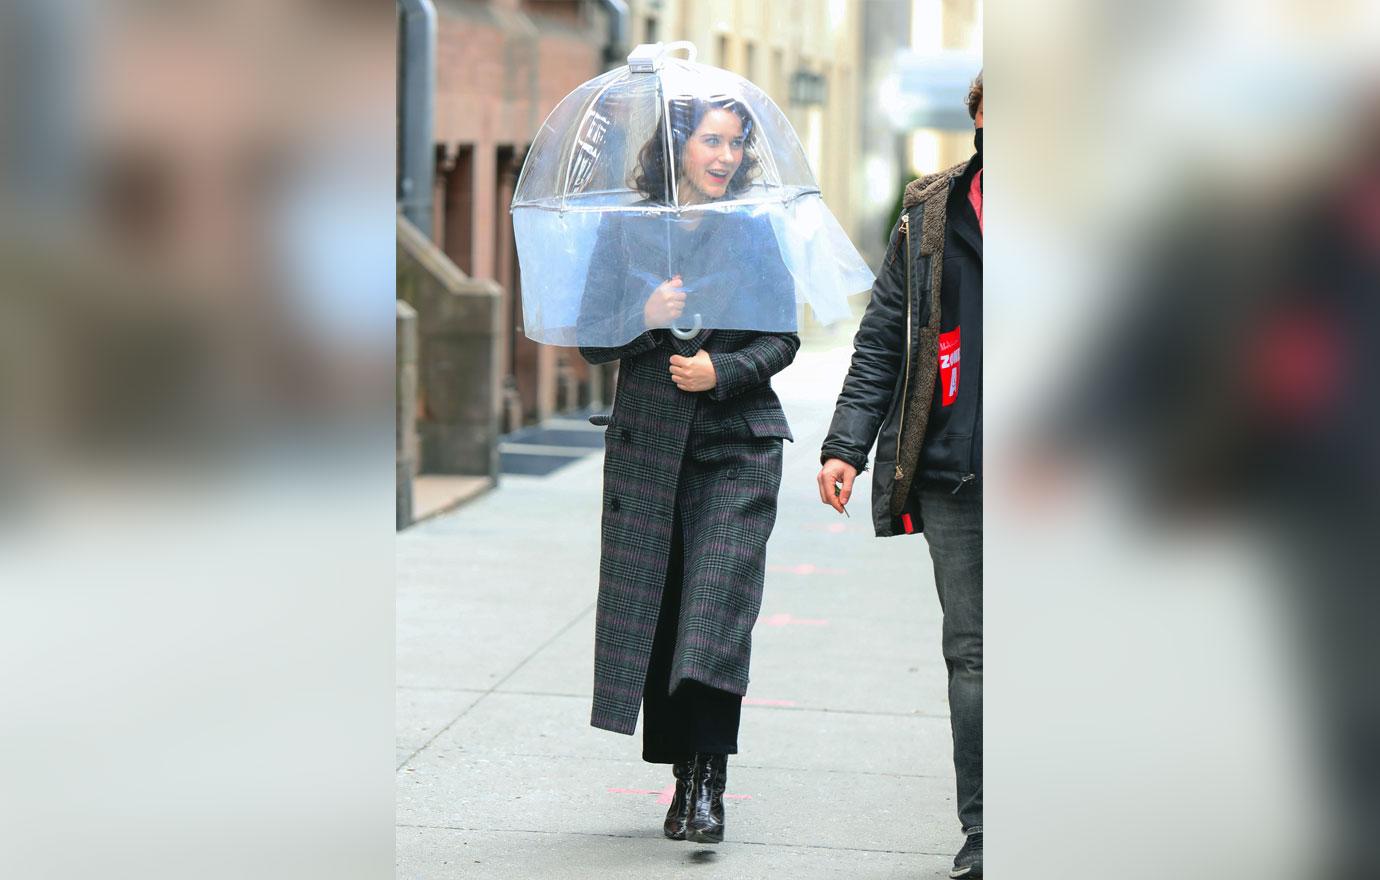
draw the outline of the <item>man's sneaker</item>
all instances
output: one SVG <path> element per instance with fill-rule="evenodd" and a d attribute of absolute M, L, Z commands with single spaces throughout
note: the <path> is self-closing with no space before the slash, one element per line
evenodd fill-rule
<path fill-rule="evenodd" d="M 980 828 L 969 833 L 964 844 L 955 857 L 954 867 L 948 875 L 952 878 L 981 878 L 983 874 L 982 864 L 983 848 L 983 833 Z"/>

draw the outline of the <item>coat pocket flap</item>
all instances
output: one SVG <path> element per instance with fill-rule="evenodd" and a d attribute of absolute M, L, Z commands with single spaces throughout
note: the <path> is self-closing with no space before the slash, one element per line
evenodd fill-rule
<path fill-rule="evenodd" d="M 781 410 L 756 410 L 742 413 L 743 418 L 751 434 L 756 437 L 781 438 L 795 442 L 785 415 Z"/>

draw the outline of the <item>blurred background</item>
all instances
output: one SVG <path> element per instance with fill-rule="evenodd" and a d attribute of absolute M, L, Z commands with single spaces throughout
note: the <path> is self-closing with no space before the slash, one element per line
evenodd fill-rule
<path fill-rule="evenodd" d="M 415 423 L 400 414 L 398 527 L 448 509 L 495 485 L 501 474 L 546 474 L 584 452 L 568 423 L 610 402 L 614 367 L 591 367 L 573 350 L 539 345 L 522 334 L 522 287 L 508 206 L 531 140 L 550 111 L 576 86 L 625 61 L 638 44 L 689 40 L 697 46 L 699 62 L 734 71 L 760 86 L 784 111 L 800 137 L 827 204 L 872 266 L 880 260 L 907 181 L 966 159 L 971 153 L 971 124 L 962 101 L 981 63 L 982 0 L 699 0 L 498 0 L 436 3 L 408 0 L 400 5 L 398 298 L 399 405 L 416 414 Z M 806 315 L 805 332 L 827 332 Z"/>
<path fill-rule="evenodd" d="M 280 0 L 149 2 L 123 0 L 14 0 L 0 5 L 0 686 L 6 705 L 0 726 L 0 875 L 8 877 L 379 877 L 392 870 L 392 618 L 393 375 L 395 16 L 390 4 Z"/>
<path fill-rule="evenodd" d="M 1262 0 L 1140 4 L 1055 0 L 1042 4 L 988 3 L 987 80 L 993 82 L 989 214 L 994 220 L 986 289 L 987 555 L 989 854 L 995 875 L 1063 877 L 1071 864 L 1121 877 L 1380 877 L 1380 702 L 1375 540 L 1380 519 L 1375 398 L 1380 196 L 1380 8 L 1375 3 Z"/>

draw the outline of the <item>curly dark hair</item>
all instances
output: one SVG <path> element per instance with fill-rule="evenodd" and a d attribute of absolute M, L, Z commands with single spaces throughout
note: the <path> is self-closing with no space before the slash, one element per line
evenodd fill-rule
<path fill-rule="evenodd" d="M 760 164 L 755 154 L 754 143 L 755 124 L 751 115 L 739 100 L 725 95 L 706 99 L 686 97 L 669 100 L 670 127 L 676 162 L 676 177 L 680 180 L 682 168 L 682 152 L 690 137 L 710 110 L 726 109 L 738 116 L 742 123 L 744 144 L 743 161 L 727 185 L 726 196 L 730 197 L 747 189 L 755 176 Z M 652 136 L 640 150 L 632 186 L 644 196 L 656 202 L 670 203 L 670 176 L 667 172 L 665 132 L 668 127 L 660 119 Z"/>
<path fill-rule="evenodd" d="M 978 109 L 982 102 L 983 94 L 983 74 L 981 69 L 972 83 L 966 98 L 966 105 L 971 118 L 975 120 L 977 115 Z"/>

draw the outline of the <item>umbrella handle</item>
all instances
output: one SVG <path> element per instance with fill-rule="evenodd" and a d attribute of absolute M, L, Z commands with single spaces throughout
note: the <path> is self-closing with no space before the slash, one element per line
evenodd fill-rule
<path fill-rule="evenodd" d="M 677 326 L 672 322 L 669 329 L 677 337 L 683 340 L 688 340 L 694 338 L 701 330 L 703 325 L 702 321 L 702 317 L 700 313 L 695 313 L 691 329 L 687 330 L 683 330 Z"/>

